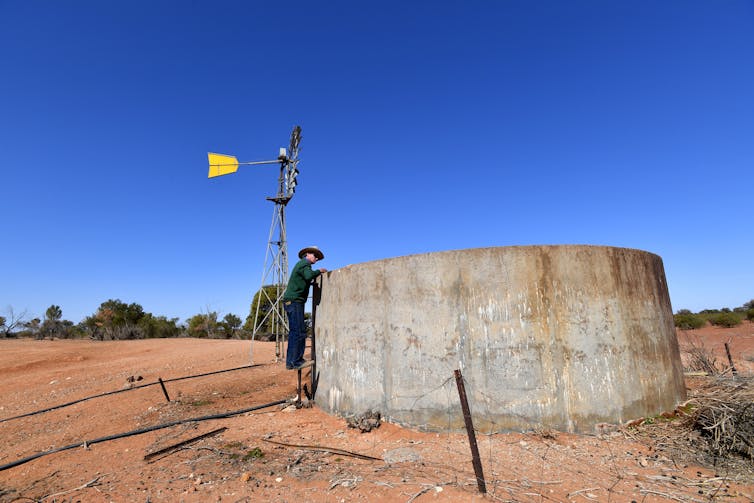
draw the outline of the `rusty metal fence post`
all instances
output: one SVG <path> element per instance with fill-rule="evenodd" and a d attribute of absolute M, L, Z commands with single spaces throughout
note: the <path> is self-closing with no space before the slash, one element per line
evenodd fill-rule
<path fill-rule="evenodd" d="M 472 462 L 476 477 L 478 489 L 480 493 L 486 494 L 486 484 L 484 478 L 482 466 L 469 407 L 462 375 L 460 370 L 454 371 L 460 399 L 466 428 L 472 455 Z"/>

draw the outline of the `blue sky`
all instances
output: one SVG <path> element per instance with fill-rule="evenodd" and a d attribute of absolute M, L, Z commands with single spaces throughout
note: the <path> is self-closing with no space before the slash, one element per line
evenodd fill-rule
<path fill-rule="evenodd" d="M 233 154 L 243 161 L 274 159 L 295 125 L 302 125 L 299 187 L 287 210 L 290 254 L 313 243 L 325 250 L 327 268 L 416 253 L 479 247 L 542 244 L 592 244 L 644 249 L 663 257 L 674 310 L 737 307 L 754 297 L 754 235 L 751 231 L 754 131 L 754 1 L 486 1 L 344 2 L 0 0 L 0 147 L 3 169 L 0 196 L 3 244 L 0 248 L 0 316 L 9 307 L 41 318 L 49 304 L 61 305 L 64 318 L 78 322 L 111 297 L 140 304 L 151 313 L 184 319 L 207 310 L 244 315 L 261 280 L 273 207 L 264 197 L 275 195 L 277 167 L 247 165 L 231 176 L 207 179 L 207 151 Z"/>

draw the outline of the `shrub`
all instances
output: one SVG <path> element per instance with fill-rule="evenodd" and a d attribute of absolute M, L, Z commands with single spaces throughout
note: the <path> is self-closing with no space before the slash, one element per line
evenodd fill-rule
<path fill-rule="evenodd" d="M 751 309 L 750 309 L 746 312 L 746 316 L 747 320 L 752 321 L 754 321 L 754 308 Z"/>
<path fill-rule="evenodd" d="M 706 324 L 706 319 L 704 316 L 692 314 L 692 313 L 679 312 L 679 314 L 674 315 L 674 320 L 675 326 L 681 329 L 686 330 L 691 330 L 700 328 Z"/>
<path fill-rule="evenodd" d="M 742 317 L 740 314 L 731 312 L 723 312 L 718 314 L 717 314 L 710 317 L 710 322 L 714 325 L 729 328 L 734 327 L 742 323 Z"/>

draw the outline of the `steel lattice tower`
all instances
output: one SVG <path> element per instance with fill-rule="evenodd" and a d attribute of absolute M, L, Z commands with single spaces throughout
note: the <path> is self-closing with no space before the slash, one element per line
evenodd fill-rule
<path fill-rule="evenodd" d="M 297 125 L 293 130 L 287 155 L 281 151 L 277 195 L 266 199 L 275 204 L 268 240 L 264 266 L 254 316 L 255 321 L 252 336 L 252 342 L 267 323 L 271 332 L 275 337 L 275 350 L 276 358 L 281 358 L 283 337 L 288 331 L 288 321 L 284 311 L 282 298 L 287 286 L 288 276 L 288 259 L 285 208 L 294 194 L 296 185 L 299 145 L 301 137 L 301 128 Z M 262 306 L 269 306 L 268 312 L 260 313 Z M 250 358 L 254 356 L 250 349 Z"/>
<path fill-rule="evenodd" d="M 280 358 L 283 336 L 288 332 L 288 323 L 283 307 L 282 298 L 287 286 L 288 274 L 288 262 L 285 209 L 294 194 L 297 183 L 299 145 L 301 138 L 301 126 L 295 126 L 292 131 L 288 151 L 281 147 L 278 159 L 268 161 L 240 162 L 233 156 L 221 154 L 208 153 L 209 165 L 209 178 L 235 173 L 240 165 L 280 164 L 276 195 L 267 199 L 275 204 L 269 235 L 261 283 L 257 294 L 252 337 L 252 343 L 263 328 L 268 327 L 275 337 L 276 345 L 276 358 Z M 253 353 L 250 348 L 250 358 Z"/>

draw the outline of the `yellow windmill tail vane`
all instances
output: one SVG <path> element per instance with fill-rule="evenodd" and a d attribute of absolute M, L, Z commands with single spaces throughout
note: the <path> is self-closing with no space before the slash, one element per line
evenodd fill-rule
<path fill-rule="evenodd" d="M 236 157 L 227 155 L 212 153 L 208 153 L 209 169 L 208 178 L 210 178 L 224 175 L 234 173 L 238 170 L 239 163 Z"/>

